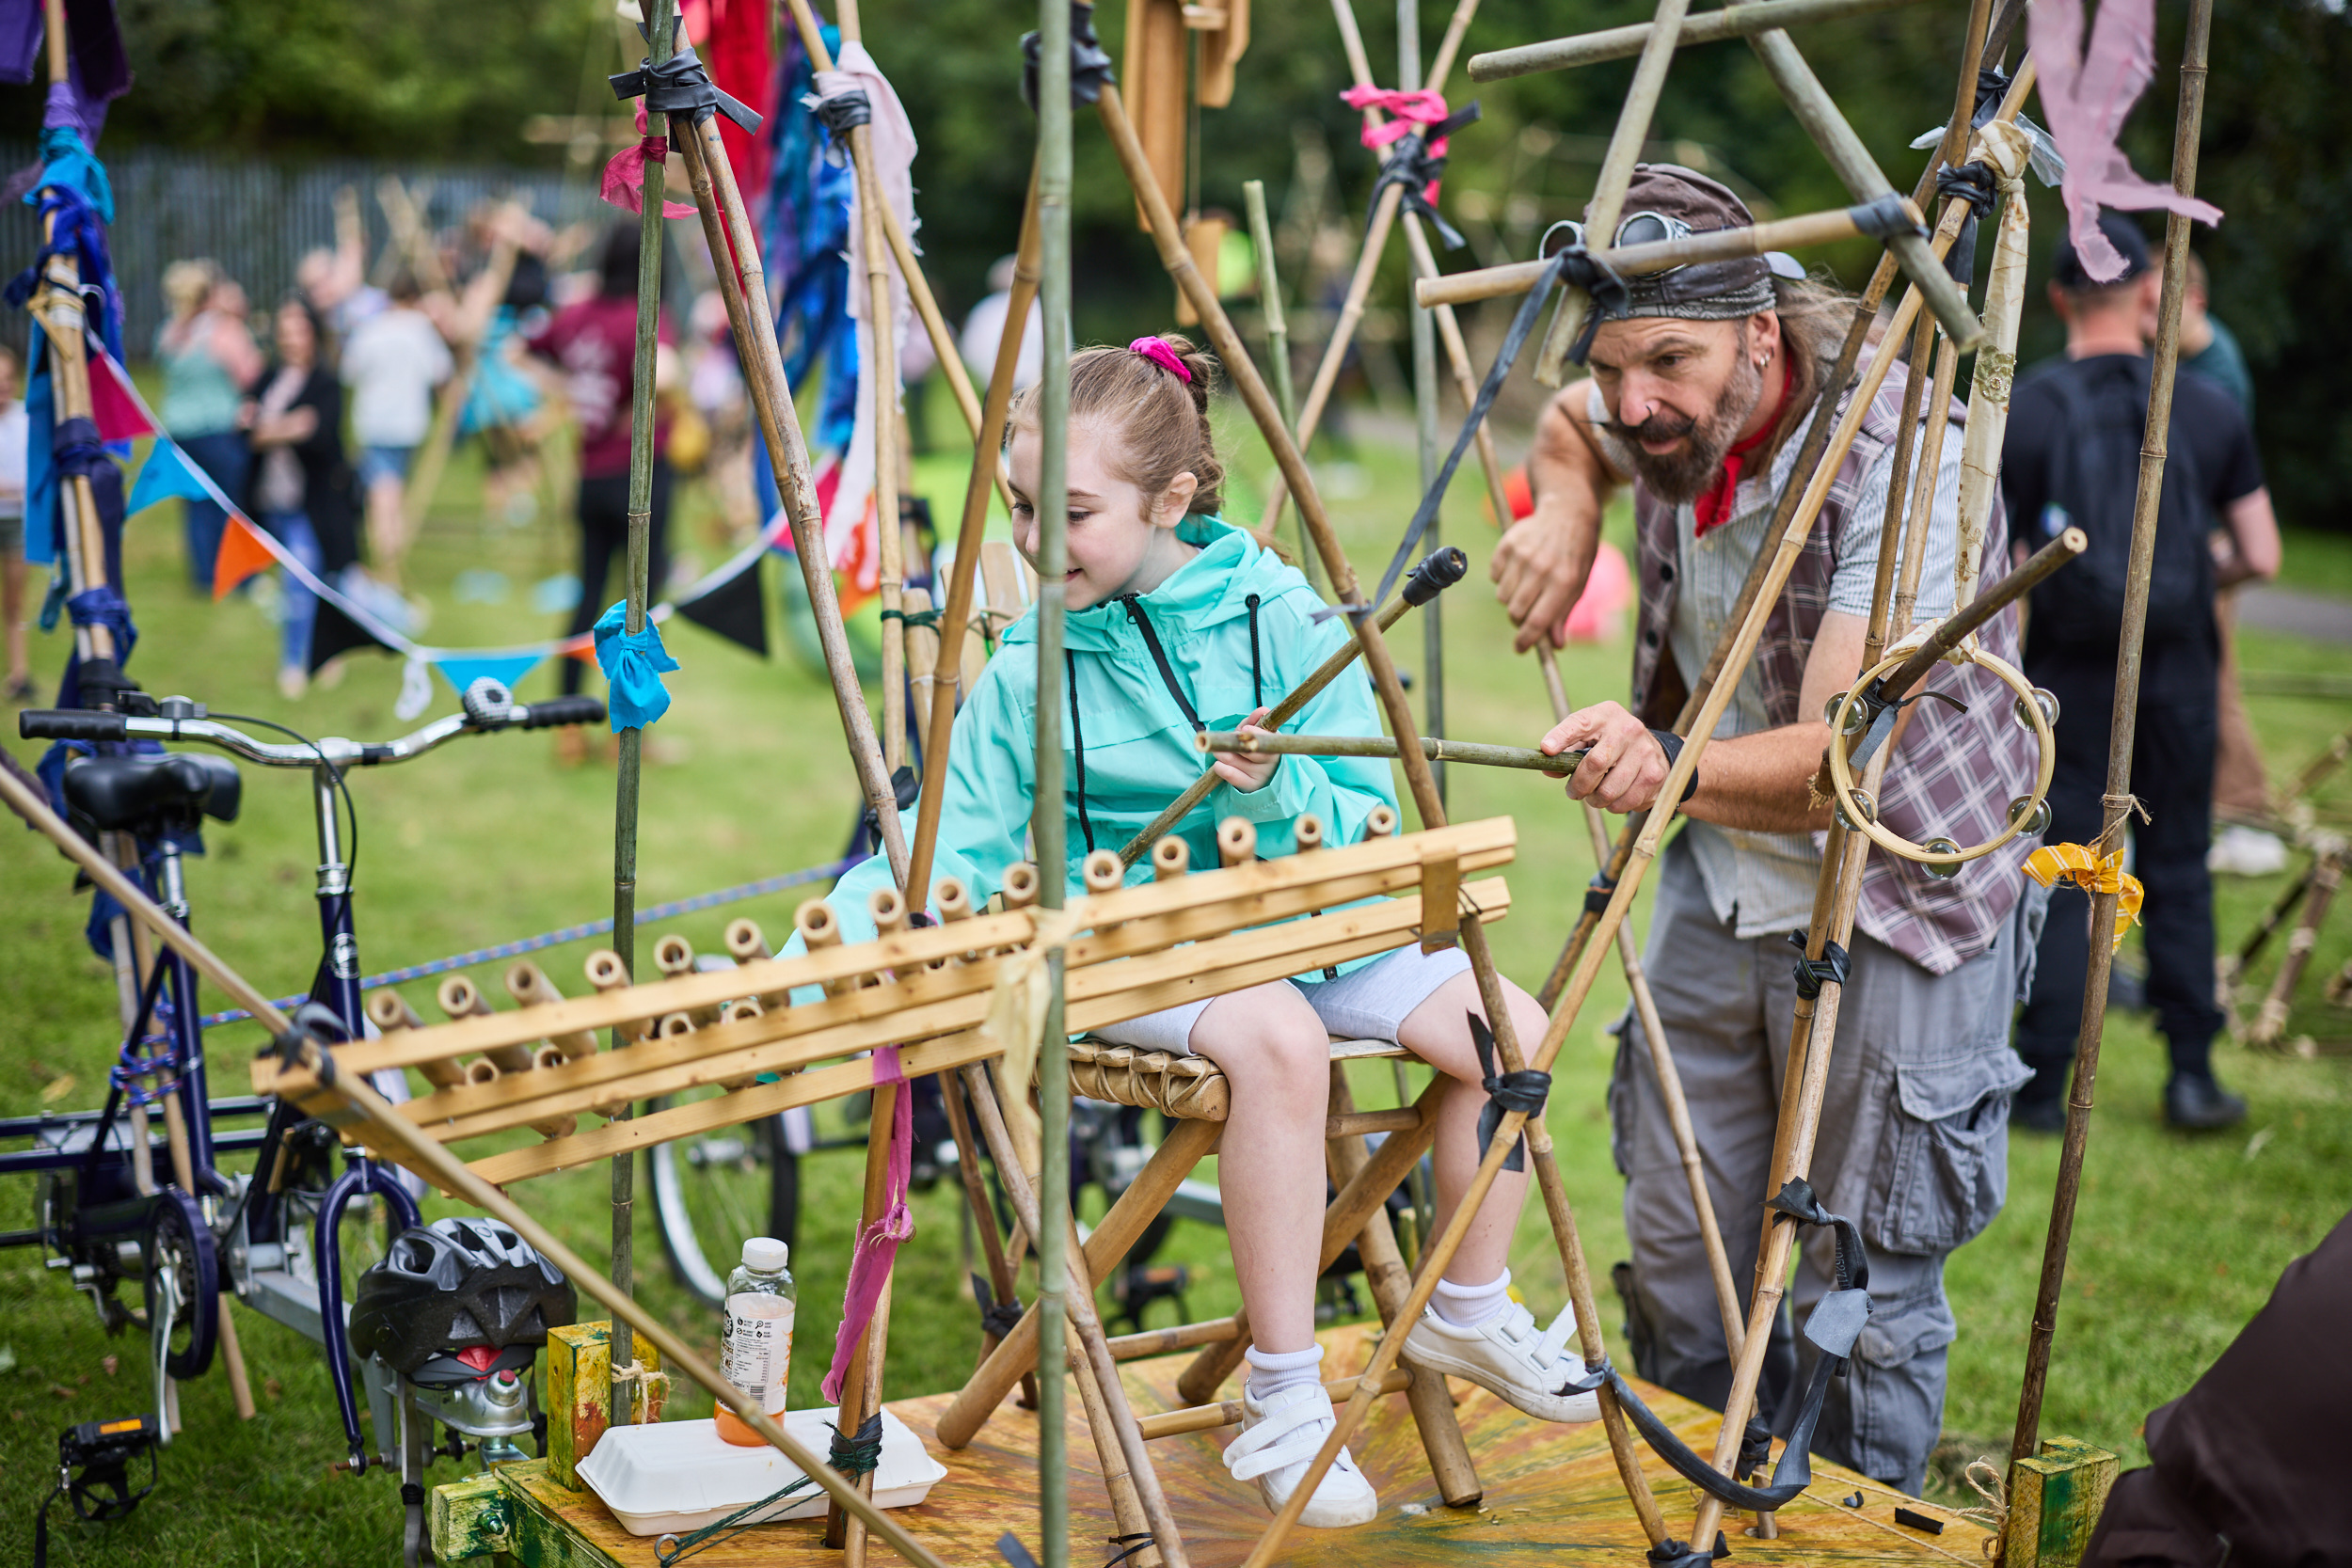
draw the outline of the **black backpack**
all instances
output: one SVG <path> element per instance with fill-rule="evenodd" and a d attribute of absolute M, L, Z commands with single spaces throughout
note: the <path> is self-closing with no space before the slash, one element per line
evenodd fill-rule
<path fill-rule="evenodd" d="M 2067 363 L 2054 368 L 2043 381 L 2058 404 L 2060 427 L 2053 441 L 2048 503 L 2089 536 L 2088 550 L 2031 591 L 2034 639 L 2070 647 L 2098 646 L 2112 652 L 2121 641 L 2152 361 L 2117 356 Z M 2214 517 L 2193 453 L 2175 423 L 2170 436 L 2158 515 L 2146 621 L 2150 643 L 2209 634 L 2214 613 L 2214 567 L 2207 542 Z M 2061 522 L 2054 515 L 2045 525 L 2053 538 Z"/>

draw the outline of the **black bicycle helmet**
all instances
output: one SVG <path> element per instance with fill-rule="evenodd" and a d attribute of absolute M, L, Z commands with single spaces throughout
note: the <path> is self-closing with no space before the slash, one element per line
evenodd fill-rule
<path fill-rule="evenodd" d="M 528 1364 L 551 1329 L 574 1323 L 578 1305 L 573 1285 L 504 1223 L 485 1218 L 453 1217 L 408 1229 L 394 1241 L 386 1258 L 361 1276 L 348 1324 L 354 1354 L 378 1356 L 402 1374 L 420 1382 L 466 1381 Z"/>

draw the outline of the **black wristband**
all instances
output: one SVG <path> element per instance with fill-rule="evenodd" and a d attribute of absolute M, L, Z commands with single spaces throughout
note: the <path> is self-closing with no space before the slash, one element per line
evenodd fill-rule
<path fill-rule="evenodd" d="M 1669 770 L 1678 762 L 1684 744 L 1684 738 L 1668 729 L 1650 729 L 1647 733 L 1655 739 L 1666 755 Z M 1698 786 L 1698 777 L 1694 768 L 1677 804 L 1686 803 L 1695 793 Z"/>

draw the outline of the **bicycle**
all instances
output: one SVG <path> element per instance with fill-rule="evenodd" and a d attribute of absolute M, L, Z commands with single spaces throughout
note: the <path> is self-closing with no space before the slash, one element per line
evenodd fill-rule
<path fill-rule="evenodd" d="M 102 1110 L 0 1119 L 0 1139 L 32 1139 L 32 1148 L 0 1152 L 0 1174 L 36 1173 L 41 1183 L 36 1229 L 0 1235 L 0 1244 L 40 1244 L 91 1301 L 109 1334 L 138 1323 L 149 1333 L 158 1438 L 169 1441 L 175 1382 L 203 1375 L 218 1345 L 223 1291 L 320 1344 L 326 1355 L 353 1471 L 397 1463 L 403 1476 L 411 1562 L 421 1544 L 421 1469 L 437 1453 L 463 1453 L 463 1441 L 434 1447 L 432 1421 L 476 1439 L 486 1458 L 514 1455 L 513 1438 L 545 1433 L 526 1380 L 502 1371 L 499 1387 L 419 1388 L 373 1357 L 361 1369 L 376 1434 L 395 1433 L 393 1453 L 369 1454 L 361 1433 L 348 1340 L 341 1228 L 347 1214 L 383 1202 L 386 1243 L 421 1222 L 416 1200 L 395 1171 L 342 1144 L 335 1129 L 271 1098 L 210 1098 L 193 966 L 165 947 L 143 974 Z M 520 705 L 501 684 L 485 677 L 464 691 L 461 709 L 389 743 L 309 738 L 264 720 L 210 714 L 191 698 L 117 691 L 118 709 L 24 710 L 20 736 L 92 746 L 63 764 L 62 790 L 70 815 L 86 834 L 120 833 L 143 847 L 133 877 L 183 926 L 191 915 L 181 842 L 205 820 L 233 821 L 242 806 L 242 778 L 233 761 L 190 752 L 95 753 L 97 747 L 140 742 L 203 743 L 262 767 L 308 768 L 317 826 L 321 956 L 303 1013 L 352 1039 L 366 1036 L 352 894 L 358 822 L 344 773 L 411 761 L 459 736 L 598 721 L 604 704 L 584 696 Z M 145 1113 L 161 1107 L 171 1169 L 152 1171 L 158 1147 Z M 293 743 L 263 741 L 230 725 L 229 720 L 281 731 Z M 118 1287 L 135 1277 L 144 1298 L 136 1310 L 114 1299 Z M 251 1172 L 225 1172 L 219 1157 L 251 1149 Z M 396 1069 L 378 1078 L 387 1096 L 408 1097 Z M 260 1117 L 262 1126 L 216 1131 L 214 1122 Z"/>

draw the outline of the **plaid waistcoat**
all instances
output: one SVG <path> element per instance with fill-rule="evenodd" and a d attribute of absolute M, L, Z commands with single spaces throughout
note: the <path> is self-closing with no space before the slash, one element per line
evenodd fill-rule
<path fill-rule="evenodd" d="M 1923 685 L 1966 704 L 1964 714 L 1937 702 L 1918 703 L 1886 768 L 1878 816 L 1890 830 L 1916 843 L 1944 835 L 1964 846 L 1984 842 L 2006 829 L 2010 801 L 2029 792 L 2037 761 L 2033 737 L 2013 720 L 2010 691 L 1987 670 L 1938 664 Z M 1862 929 L 1938 975 L 1988 950 L 2021 894 L 2021 866 L 2037 841 L 2022 834 L 2000 850 L 1968 863 L 1950 880 L 1928 877 L 1920 866 L 1873 847 L 1867 861 L 1857 918 Z M 1772 721 L 1780 726 L 1820 717 L 1799 712 L 1804 665 L 1829 598 L 1839 543 L 1863 493 L 1865 477 L 1894 444 L 1899 425 L 1907 367 L 1898 365 L 1873 400 L 1757 643 L 1755 657 Z M 1677 509 L 1635 484 L 1640 591 L 1633 679 L 1633 707 L 1649 725 L 1672 725 L 1687 692 L 1686 675 L 1676 669 L 1667 642 L 1676 605 Z M 1978 635 L 1985 650 L 2015 664 L 2020 657 L 2020 618 L 2014 605 L 1998 613 Z M 2009 562 L 2005 517 L 1996 497 L 1985 541 L 1980 584 L 1998 580 Z M 1956 399 L 1949 406 L 1947 443 L 1960 442 L 1966 410 Z M 1931 525 L 1950 529 L 1956 520 L 1939 510 Z M 1777 549 L 1777 534 L 1762 547 Z"/>

